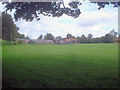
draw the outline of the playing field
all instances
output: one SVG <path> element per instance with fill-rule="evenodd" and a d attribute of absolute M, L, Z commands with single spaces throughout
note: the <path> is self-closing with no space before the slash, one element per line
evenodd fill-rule
<path fill-rule="evenodd" d="M 7 87 L 28 88 L 42 88 L 40 87 L 47 88 L 75 88 L 79 87 L 81 88 L 102 87 L 117 87 L 118 77 L 118 45 L 116 44 L 77 44 L 57 45 L 42 45 L 28 44 L 25 44 L 21 45 L 11 45 L 7 46 L 7 45 L 2 47 L 3 53 L 2 57 L 3 59 L 2 63 L 3 73 L 3 88 Z"/>

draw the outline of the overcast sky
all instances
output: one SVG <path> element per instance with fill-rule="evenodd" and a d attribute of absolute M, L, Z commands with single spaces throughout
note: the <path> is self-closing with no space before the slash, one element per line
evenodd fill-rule
<path fill-rule="evenodd" d="M 22 34 L 25 34 L 25 36 L 28 36 L 33 39 L 39 38 L 38 37 L 40 34 L 45 35 L 47 33 L 51 33 L 55 36 L 59 36 L 66 37 L 66 34 L 69 33 L 77 37 L 78 36 L 80 36 L 84 34 L 86 36 L 90 33 L 92 33 L 94 37 L 98 37 L 103 36 L 107 33 L 109 33 L 113 28 L 117 33 L 118 31 L 118 10 L 117 8 L 113 8 L 112 5 L 107 6 L 104 9 L 98 10 L 98 6 L 95 4 L 91 4 L 88 0 L 87 2 L 83 2 L 83 3 L 80 7 L 81 12 L 82 12 L 79 17 L 75 19 L 72 17 L 66 15 L 62 15 L 64 16 L 57 18 L 59 17 L 48 17 L 40 15 L 41 19 L 40 21 L 35 20 L 35 19 L 31 22 L 27 22 L 24 20 L 20 20 L 17 22 L 15 22 L 19 28 L 20 30 L 18 31 Z M 2 4 L 0 4 L 0 8 L 2 11 Z"/>

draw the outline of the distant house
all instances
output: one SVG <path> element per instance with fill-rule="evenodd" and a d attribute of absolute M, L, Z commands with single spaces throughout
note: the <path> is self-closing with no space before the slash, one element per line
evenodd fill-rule
<path fill-rule="evenodd" d="M 119 38 L 115 38 L 114 41 L 114 43 L 120 43 L 120 42 Z"/>
<path fill-rule="evenodd" d="M 18 41 L 23 41 L 23 43 L 28 43 L 41 44 L 54 44 L 54 41 L 52 40 L 47 40 L 39 39 L 41 40 L 35 39 L 28 39 L 20 38 L 16 38 L 15 42 L 18 43 Z"/>
<path fill-rule="evenodd" d="M 71 38 L 66 38 L 64 41 L 64 43 L 69 44 L 77 43 L 77 39 Z"/>
<path fill-rule="evenodd" d="M 18 38 L 17 39 L 16 37 L 15 42 L 18 43 L 18 41 L 23 41 L 23 43 L 27 43 L 30 42 L 30 39 Z"/>
<path fill-rule="evenodd" d="M 62 40 L 55 40 L 55 43 L 58 44 L 64 44 L 64 41 Z"/>
<path fill-rule="evenodd" d="M 57 40 L 56 38 L 55 43 L 57 44 L 70 44 L 77 43 L 77 39 L 73 38 L 62 38 L 61 40 Z"/>
<path fill-rule="evenodd" d="M 40 44 L 54 44 L 54 41 L 52 40 L 47 40 L 39 39 L 41 40 L 35 39 L 31 39 L 31 43 Z"/>

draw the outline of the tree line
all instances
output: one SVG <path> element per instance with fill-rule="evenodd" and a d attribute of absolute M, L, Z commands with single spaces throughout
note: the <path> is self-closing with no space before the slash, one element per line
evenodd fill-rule
<path fill-rule="evenodd" d="M 117 36 L 118 34 L 114 29 L 112 30 L 108 33 L 103 36 L 94 38 L 92 34 L 90 34 L 92 33 L 88 34 L 87 38 L 85 35 L 81 35 L 80 37 L 76 37 L 71 34 L 68 33 L 65 38 L 63 38 L 60 36 L 54 37 L 51 33 L 47 33 L 43 38 L 43 35 L 40 35 L 37 39 L 53 40 L 55 43 L 56 40 L 60 40 L 58 41 L 65 39 L 71 38 L 76 39 L 78 43 L 113 43 L 116 39 L 119 40 L 120 36 L 120 34 L 118 38 Z"/>
<path fill-rule="evenodd" d="M 71 34 L 68 33 L 65 38 L 63 38 L 60 36 L 55 37 L 55 35 L 54 37 L 51 33 L 47 33 L 43 38 L 43 35 L 40 35 L 37 39 L 53 40 L 55 42 L 57 40 L 62 40 L 66 38 L 72 38 L 76 39 L 78 43 L 110 43 L 114 42 L 114 41 L 117 37 L 117 31 L 116 33 L 114 29 L 112 30 L 107 34 L 105 34 L 105 36 L 95 38 L 94 39 L 92 34 L 90 34 L 92 33 L 88 34 L 87 38 L 85 35 L 81 35 L 80 37 L 76 37 Z M 12 16 L 5 12 L 2 12 L 2 39 L 4 40 L 11 41 L 15 41 L 15 38 L 19 38 L 30 39 L 27 35 L 26 38 L 24 34 L 21 34 L 17 31 L 19 31 L 19 29 L 14 22 L 12 18 Z M 118 38 L 119 40 L 120 38 L 120 34 Z"/>

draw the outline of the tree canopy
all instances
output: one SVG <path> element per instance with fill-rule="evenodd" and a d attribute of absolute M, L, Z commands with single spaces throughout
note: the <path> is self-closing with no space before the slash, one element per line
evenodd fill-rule
<path fill-rule="evenodd" d="M 40 20 L 40 19 L 39 15 L 41 14 L 45 16 L 59 17 L 63 15 L 64 14 L 65 14 L 72 17 L 76 18 L 79 17 L 79 16 L 81 13 L 79 6 L 79 5 L 83 4 L 79 1 L 72 1 L 68 3 L 69 7 L 67 6 L 65 6 L 64 1 L 56 1 L 58 2 L 52 1 L 54 2 L 3 2 L 4 6 L 5 4 L 6 11 L 7 11 L 11 10 L 9 11 L 15 10 L 14 17 L 16 21 L 20 19 L 21 18 L 26 20 L 27 21 L 32 21 L 35 17 L 35 19 Z M 116 7 L 120 6 L 120 2 L 93 2 L 90 0 L 92 4 L 93 3 L 97 3 L 98 7 L 99 5 L 98 9 L 104 8 L 106 4 L 107 5 L 112 4 L 114 8 L 115 7 Z"/>
<path fill-rule="evenodd" d="M 75 37 L 68 33 L 66 36 L 68 38 L 75 38 Z"/>
<path fill-rule="evenodd" d="M 13 39 L 15 36 L 15 32 L 18 32 L 14 30 L 17 30 L 17 28 L 13 21 L 12 17 L 10 17 L 12 16 L 8 14 L 3 12 L 2 15 L 2 38 L 5 40 L 9 40 L 7 41 L 13 40 Z M 12 39 L 11 37 L 12 35 Z M 14 33 L 14 34 L 13 35 L 13 33 Z"/>
<path fill-rule="evenodd" d="M 42 39 L 43 35 L 38 35 L 40 36 L 36 39 Z"/>
<path fill-rule="evenodd" d="M 15 41 L 15 38 L 23 38 L 26 36 L 24 34 L 20 34 L 18 31 L 19 29 L 14 22 L 11 15 L 8 14 L 4 12 L 2 12 L 2 39 L 9 41 Z"/>
<path fill-rule="evenodd" d="M 51 33 L 47 33 L 44 37 L 45 40 L 53 40 L 54 42 L 54 37 Z"/>

